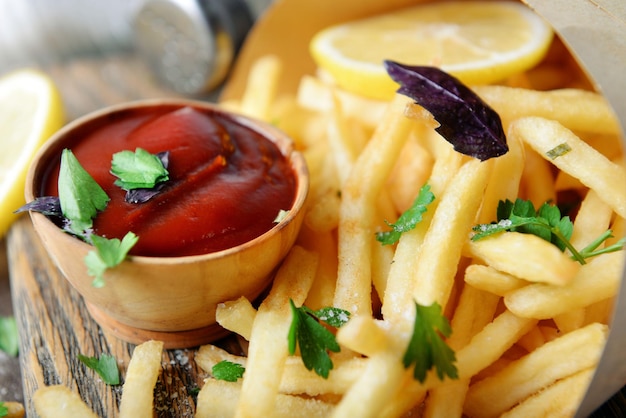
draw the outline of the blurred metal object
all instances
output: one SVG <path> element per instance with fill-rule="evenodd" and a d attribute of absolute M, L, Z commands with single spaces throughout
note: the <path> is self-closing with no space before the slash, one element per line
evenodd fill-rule
<path fill-rule="evenodd" d="M 252 13 L 245 0 L 148 0 L 139 8 L 133 23 L 135 43 L 138 52 L 146 61 L 159 80 L 177 92 L 188 95 L 196 95 L 212 90 L 224 80 L 241 45 L 254 21 Z"/>

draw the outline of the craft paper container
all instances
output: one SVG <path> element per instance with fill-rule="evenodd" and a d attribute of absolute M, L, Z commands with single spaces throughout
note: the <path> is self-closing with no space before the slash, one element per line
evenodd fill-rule
<path fill-rule="evenodd" d="M 82 295 L 92 316 L 105 330 L 128 342 L 138 343 L 151 339 L 163 340 L 167 348 L 185 348 L 207 343 L 225 335 L 226 331 L 214 322 L 217 304 L 244 296 L 253 301 L 271 282 L 273 271 L 287 253 L 297 238 L 304 214 L 302 210 L 308 190 L 308 172 L 302 155 L 294 150 L 291 140 L 282 132 L 267 124 L 237 115 L 230 115 L 234 122 L 249 128 L 275 143 L 289 162 L 297 179 L 296 196 L 287 216 L 266 233 L 241 245 L 221 251 L 202 255 L 179 257 L 155 257 L 133 256 L 105 274 L 106 284 L 100 288 L 94 287 L 83 260 L 92 247 L 63 231 L 41 213 L 30 213 L 35 229 L 52 259 L 72 286 Z M 26 200 L 31 201 L 40 195 L 42 181 L 49 167 L 60 158 L 61 151 L 74 143 L 80 132 L 88 132 L 137 109 L 145 111 L 155 107 L 174 110 L 189 106 L 212 113 L 226 113 L 213 105 L 201 102 L 180 100 L 150 100 L 112 106 L 82 117 L 67 125 L 55 134 L 38 153 L 28 174 L 26 185 Z"/>
<path fill-rule="evenodd" d="M 315 74 L 315 66 L 309 54 L 308 41 L 319 29 L 341 22 L 360 18 L 427 1 L 418 0 L 276 0 L 273 6 L 257 23 L 240 54 L 229 80 L 222 93 L 221 100 L 238 99 L 242 96 L 250 66 L 257 58 L 270 53 L 280 57 L 288 66 L 282 77 L 279 93 L 294 93 L 303 74 Z M 522 0 L 549 22 L 588 75 L 598 91 L 604 94 L 612 106 L 618 118 L 623 132 L 626 124 L 626 7 L 623 0 Z M 578 411 L 580 417 L 587 416 L 608 399 L 626 383 L 626 356 L 623 351 L 626 346 L 626 287 L 622 286 L 614 309 L 611 330 L 601 361 L 588 391 Z"/>

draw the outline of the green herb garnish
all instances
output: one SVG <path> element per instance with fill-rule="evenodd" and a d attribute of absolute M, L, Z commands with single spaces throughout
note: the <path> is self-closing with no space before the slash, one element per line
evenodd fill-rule
<path fill-rule="evenodd" d="M 0 417 L 4 417 L 8 416 L 8 407 L 5 406 L 4 402 L 0 401 Z"/>
<path fill-rule="evenodd" d="M 441 306 L 435 302 L 429 306 L 425 306 L 415 303 L 416 309 L 416 314 L 412 336 L 403 358 L 403 363 L 406 369 L 414 364 L 414 378 L 423 383 L 426 378 L 426 373 L 434 367 L 440 380 L 443 380 L 445 375 L 454 379 L 458 379 L 458 372 L 455 365 L 456 357 L 454 352 L 446 343 L 441 336 L 449 337 L 452 331 L 447 318 L 443 316 Z"/>
<path fill-rule="evenodd" d="M 17 326 L 15 318 L 12 316 L 8 316 L 4 317 L 0 317 L 0 351 L 3 351 L 9 355 L 13 357 L 17 357 L 19 350 L 19 338 Z"/>
<path fill-rule="evenodd" d="M 100 186 L 80 164 L 70 149 L 64 149 L 61 156 L 61 162 L 58 180 L 58 189 L 61 209 L 63 215 L 69 222 L 68 227 L 72 233 L 82 237 L 85 237 L 85 231 L 89 231 L 92 226 L 92 221 L 98 211 L 104 210 L 110 199 Z"/>
<path fill-rule="evenodd" d="M 215 379 L 228 381 L 231 382 L 235 382 L 242 377 L 245 371 L 245 367 L 240 364 L 228 361 L 229 360 L 223 360 L 216 364 L 212 368 L 212 374 Z"/>
<path fill-rule="evenodd" d="M 430 185 L 423 185 L 418 194 L 411 207 L 401 214 L 397 221 L 393 224 L 386 222 L 388 226 L 392 227 L 392 231 L 380 232 L 376 233 L 376 239 L 384 245 L 391 245 L 397 242 L 403 233 L 412 230 L 422 220 L 423 216 L 422 216 L 427 210 L 428 205 L 434 201 L 435 195 L 430 191 Z"/>
<path fill-rule="evenodd" d="M 167 181 L 169 177 L 168 171 L 159 157 L 141 148 L 137 148 L 134 152 L 127 150 L 119 152 L 113 155 L 111 166 L 111 173 L 119 178 L 115 182 L 116 185 L 125 190 L 142 189 L 151 189 L 161 182 Z"/>
<path fill-rule="evenodd" d="M 292 321 L 288 335 L 289 354 L 295 355 L 297 344 L 300 348 L 300 352 L 305 367 L 309 370 L 314 370 L 319 376 L 327 378 L 333 364 L 328 352 L 340 352 L 340 347 L 333 333 L 328 330 L 320 321 L 334 327 L 339 327 L 346 323 L 350 316 L 349 312 L 341 309 L 329 307 L 315 311 L 303 306 L 298 309 L 291 299 Z"/>
<path fill-rule="evenodd" d="M 118 239 L 109 239 L 95 235 L 91 235 L 91 241 L 95 248 L 95 250 L 90 251 L 85 258 L 85 263 L 88 269 L 88 274 L 95 278 L 92 284 L 95 287 L 101 287 L 105 285 L 103 274 L 108 268 L 112 268 L 118 265 L 127 257 L 128 253 L 138 240 L 138 237 L 132 232 L 128 232 L 121 241 Z"/>
<path fill-rule="evenodd" d="M 103 380 L 107 385 L 118 385 L 120 382 L 119 371 L 116 359 L 113 355 L 102 354 L 99 358 L 86 356 L 79 353 L 78 359 L 88 367 L 96 372 Z"/>
<path fill-rule="evenodd" d="M 585 248 L 579 251 L 570 242 L 574 226 L 568 215 L 562 217 L 558 206 L 545 203 L 536 211 L 532 202 L 518 198 L 514 203 L 509 200 L 499 202 L 497 210 L 497 222 L 489 224 L 480 224 L 473 227 L 474 235 L 470 238 L 474 241 L 482 239 L 495 234 L 507 231 L 515 231 L 535 235 L 553 244 L 563 251 L 568 250 L 572 253 L 572 258 L 582 264 L 586 264 L 586 259 L 605 253 L 623 250 L 626 239 L 622 239 L 615 244 L 601 249 L 597 249 L 603 242 L 612 237 L 611 230 L 606 231 Z"/>
<path fill-rule="evenodd" d="M 566 154 L 572 150 L 570 146 L 566 143 L 565 142 L 558 145 L 550 150 L 546 152 L 546 154 L 549 158 L 553 160 L 557 158 Z"/>

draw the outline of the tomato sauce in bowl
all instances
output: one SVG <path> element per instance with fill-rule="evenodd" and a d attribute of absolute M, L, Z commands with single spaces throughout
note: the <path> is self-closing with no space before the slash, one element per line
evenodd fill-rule
<path fill-rule="evenodd" d="M 172 108 L 165 106 L 149 110 L 136 109 L 118 114 L 105 124 L 85 133 L 77 132 L 73 152 L 81 164 L 100 185 L 111 199 L 105 210 L 99 213 L 94 221 L 94 233 L 109 238 L 121 238 L 130 230 L 140 237 L 132 251 L 132 255 L 167 257 L 205 254 L 237 246 L 261 235 L 276 225 L 275 219 L 281 210 L 289 210 L 294 201 L 297 180 L 289 162 L 276 145 L 258 132 L 235 121 L 230 115 L 191 107 Z M 139 147 L 151 153 L 169 152 L 169 179 L 158 194 L 144 203 L 130 203 L 125 200 L 125 191 L 113 183 L 117 179 L 110 171 L 112 155 L 123 150 L 134 150 Z M 58 165 L 46 179 L 43 195 L 57 195 Z"/>

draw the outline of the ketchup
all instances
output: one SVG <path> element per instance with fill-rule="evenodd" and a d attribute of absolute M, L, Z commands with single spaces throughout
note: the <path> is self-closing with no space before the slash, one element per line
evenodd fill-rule
<path fill-rule="evenodd" d="M 130 230 L 140 238 L 131 251 L 133 255 L 166 257 L 196 255 L 219 251 L 239 245 L 265 233 L 275 225 L 274 221 L 281 209 L 288 210 L 294 202 L 297 182 L 295 174 L 288 161 L 275 144 L 258 133 L 221 113 L 187 107 L 177 108 L 135 109 L 113 117 L 94 130 L 79 133 L 71 149 L 81 164 L 111 198 L 105 210 L 99 213 L 94 220 L 94 233 L 107 238 L 121 238 Z M 110 173 L 112 154 L 124 150 L 134 150 L 140 147 L 153 154 L 169 151 L 169 178 L 161 192 L 145 203 L 126 203 L 125 192 L 113 183 L 117 179 Z M 58 166 L 45 182 L 45 195 L 57 195 Z"/>

